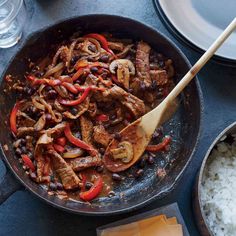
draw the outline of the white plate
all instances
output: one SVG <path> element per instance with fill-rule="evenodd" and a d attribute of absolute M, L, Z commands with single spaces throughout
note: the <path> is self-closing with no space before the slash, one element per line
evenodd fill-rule
<path fill-rule="evenodd" d="M 180 34 L 196 46 L 206 51 L 211 44 L 220 34 L 226 27 L 236 16 L 236 0 L 159 0 L 159 4 L 162 10 L 170 22 Z M 221 47 L 216 53 L 216 55 L 230 60 L 236 60 L 236 30 L 225 42 Z"/>

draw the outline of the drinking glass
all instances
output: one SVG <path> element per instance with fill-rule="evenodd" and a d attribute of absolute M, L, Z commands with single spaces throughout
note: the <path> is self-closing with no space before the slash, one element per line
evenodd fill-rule
<path fill-rule="evenodd" d="M 20 39 L 22 35 L 23 28 L 26 18 L 26 9 L 25 5 L 24 0 L 0 0 L 0 48 L 7 48 L 12 46 L 16 44 Z"/>

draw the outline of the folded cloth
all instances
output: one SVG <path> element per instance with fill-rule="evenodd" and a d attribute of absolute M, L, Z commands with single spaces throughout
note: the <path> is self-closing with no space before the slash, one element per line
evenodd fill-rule
<path fill-rule="evenodd" d="M 159 215 L 153 217 L 138 221 L 132 223 L 109 228 L 102 230 L 101 235 L 102 236 L 121 236 L 119 235 L 126 236 L 179 236 L 183 236 L 182 224 L 178 224 L 176 217 L 167 218 L 166 215 Z"/>

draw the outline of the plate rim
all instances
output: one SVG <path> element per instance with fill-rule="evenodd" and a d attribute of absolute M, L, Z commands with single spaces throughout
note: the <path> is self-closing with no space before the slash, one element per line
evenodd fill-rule
<path fill-rule="evenodd" d="M 189 39 L 176 28 L 171 22 L 165 13 L 161 6 L 160 1 L 161 0 L 153 0 L 154 7 L 156 11 L 156 12 L 160 18 L 160 19 L 169 32 L 179 41 L 184 43 L 186 45 L 198 52 L 200 53 L 204 53 L 206 50 L 201 47 L 193 42 Z M 236 67 L 236 56 L 235 59 L 218 55 L 213 55 L 212 59 L 217 63 L 232 67 Z"/>

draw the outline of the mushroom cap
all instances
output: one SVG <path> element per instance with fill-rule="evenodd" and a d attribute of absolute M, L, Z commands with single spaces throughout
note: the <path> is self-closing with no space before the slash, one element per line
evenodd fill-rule
<path fill-rule="evenodd" d="M 128 66 L 130 74 L 133 75 L 135 75 L 135 68 L 133 64 L 130 60 L 126 59 L 117 59 L 113 61 L 112 62 L 109 67 L 110 72 L 114 74 L 117 72 L 115 71 L 118 67 L 118 65 L 124 66 Z"/>

